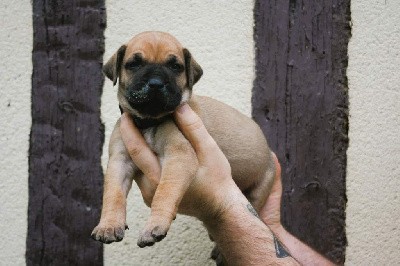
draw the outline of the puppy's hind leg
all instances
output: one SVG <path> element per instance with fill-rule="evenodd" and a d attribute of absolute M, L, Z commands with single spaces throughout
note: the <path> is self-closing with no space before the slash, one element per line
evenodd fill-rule
<path fill-rule="evenodd" d="M 121 139 L 119 131 L 119 124 L 118 122 L 112 134 L 109 147 L 110 156 L 104 181 L 103 203 L 100 222 L 94 229 L 91 235 L 93 239 L 100 241 L 107 244 L 113 242 L 122 240 L 127 227 L 126 222 L 126 199 L 132 184 L 133 175 L 136 168 L 129 156 Z"/>
<path fill-rule="evenodd" d="M 265 204 L 267 200 L 271 190 L 274 180 L 276 172 L 276 166 L 273 159 L 268 162 L 268 166 L 266 171 L 262 177 L 258 179 L 258 181 L 249 189 L 243 192 L 246 197 L 256 211 L 258 213 Z"/>

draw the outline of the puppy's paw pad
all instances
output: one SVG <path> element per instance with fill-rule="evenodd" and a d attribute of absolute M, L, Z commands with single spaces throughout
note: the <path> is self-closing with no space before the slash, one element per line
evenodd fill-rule
<path fill-rule="evenodd" d="M 153 246 L 156 241 L 149 231 L 147 231 L 143 233 L 139 236 L 138 242 L 137 240 L 137 245 L 141 248 L 143 248 L 147 246 Z"/>
<path fill-rule="evenodd" d="M 167 229 L 164 229 L 159 226 L 156 226 L 152 229 L 151 234 L 156 241 L 157 242 L 158 242 L 165 238 L 167 234 Z"/>
<path fill-rule="evenodd" d="M 97 226 L 96 226 L 92 232 L 91 236 L 93 239 L 101 242 L 107 244 L 114 242 L 118 242 L 122 240 L 124 237 L 125 229 L 125 225 L 113 225 L 109 223 L 101 223 Z"/>
<path fill-rule="evenodd" d="M 165 238 L 167 234 L 168 228 L 163 227 L 159 226 L 154 226 L 153 228 L 149 229 L 143 231 L 139 237 L 137 244 L 138 246 L 142 248 L 147 246 L 151 246 Z"/>

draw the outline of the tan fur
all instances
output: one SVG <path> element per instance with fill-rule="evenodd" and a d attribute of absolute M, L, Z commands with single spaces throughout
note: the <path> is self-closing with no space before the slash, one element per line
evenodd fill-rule
<path fill-rule="evenodd" d="M 232 170 L 232 175 L 236 183 L 246 195 L 257 210 L 264 204 L 270 190 L 275 172 L 275 167 L 271 153 L 262 132 L 256 123 L 233 108 L 211 98 L 192 95 L 189 101 L 190 106 L 201 118 L 209 132 L 229 160 Z M 146 140 L 159 157 L 162 163 L 162 174 L 151 205 L 151 215 L 138 241 L 139 246 L 151 245 L 164 237 L 176 215 L 178 207 L 198 168 L 197 158 L 191 145 L 171 119 L 158 126 L 156 130 L 148 129 L 143 132 Z M 111 137 L 110 144 L 110 159 L 105 177 L 104 186 L 103 208 L 100 222 L 93 232 L 93 237 L 105 243 L 122 240 L 123 235 L 117 235 L 126 224 L 126 198 L 134 178 L 140 178 L 141 173 L 134 165 L 121 139 L 118 121 Z M 184 49 L 176 39 L 169 34 L 158 32 L 145 32 L 134 37 L 127 43 L 122 65 L 137 53 L 141 53 L 149 62 L 162 63 L 168 60 L 169 56 L 174 55 L 184 64 Z M 119 75 L 119 87 L 118 98 L 123 111 L 138 115 L 127 102 L 124 96 L 125 84 L 134 74 L 126 72 L 122 66 Z M 191 96 L 191 89 L 187 85 L 187 76 L 183 72 L 177 79 L 178 84 L 187 99 Z M 117 54 L 104 67 L 108 69 L 115 69 Z M 115 72 L 109 71 L 107 75 L 111 79 L 115 78 Z M 196 68 L 200 68 L 192 58 Z M 190 209 L 187 214 L 191 214 Z"/>
<path fill-rule="evenodd" d="M 133 37 L 127 44 L 126 54 L 125 58 L 128 59 L 132 57 L 136 53 L 142 53 L 144 57 L 150 62 L 157 63 L 162 63 L 166 61 L 170 55 L 174 55 L 181 59 L 181 63 L 183 63 L 183 48 L 176 38 L 166 33 L 160 32 L 144 32 Z"/>

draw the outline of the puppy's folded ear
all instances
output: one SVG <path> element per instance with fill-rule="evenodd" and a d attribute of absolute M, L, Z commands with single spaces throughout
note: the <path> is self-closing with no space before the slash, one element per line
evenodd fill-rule
<path fill-rule="evenodd" d="M 103 67 L 103 71 L 106 76 L 111 80 L 113 81 L 113 85 L 115 85 L 120 75 L 121 66 L 122 62 L 126 49 L 126 45 L 122 45 L 114 54 Z"/>
<path fill-rule="evenodd" d="M 194 60 L 191 54 L 188 49 L 184 48 L 183 51 L 184 56 L 185 60 L 185 66 L 187 82 L 189 89 L 192 89 L 193 85 L 200 79 L 203 73 L 203 71 L 199 64 Z"/>

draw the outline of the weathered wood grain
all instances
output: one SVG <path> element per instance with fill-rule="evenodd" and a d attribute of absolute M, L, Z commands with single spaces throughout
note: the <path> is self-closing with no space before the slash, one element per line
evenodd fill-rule
<path fill-rule="evenodd" d="M 89 239 L 91 231 L 98 221 L 100 213 L 102 188 L 102 171 L 100 159 L 103 145 L 104 131 L 100 118 L 100 100 L 104 78 L 101 71 L 104 48 L 104 30 L 106 22 L 105 5 L 104 0 L 95 1 L 91 0 L 32 0 L 34 28 L 32 90 L 32 126 L 30 136 L 29 165 L 29 199 L 26 261 L 28 265 L 103 265 L 103 252 L 101 243 Z"/>
<path fill-rule="evenodd" d="M 255 28 L 254 36 L 256 44 L 256 76 L 253 93 L 253 117 L 263 129 L 272 148 L 277 154 L 282 165 L 284 190 L 283 203 L 283 223 L 287 229 L 302 240 L 338 263 L 344 262 L 346 241 L 345 228 L 345 211 L 346 197 L 345 190 L 346 152 L 348 144 L 348 91 L 346 74 L 347 62 L 347 45 L 351 34 L 350 21 L 350 0 L 279 0 L 271 1 L 257 0 L 254 8 Z"/>

